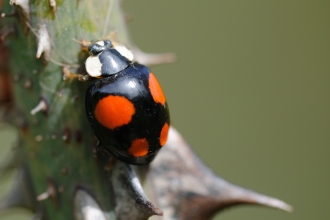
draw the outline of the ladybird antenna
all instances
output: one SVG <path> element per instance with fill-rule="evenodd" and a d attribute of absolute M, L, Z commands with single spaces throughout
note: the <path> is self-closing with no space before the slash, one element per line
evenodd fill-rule
<path fill-rule="evenodd" d="M 80 44 L 83 44 L 83 41 L 80 41 L 74 38 L 72 38 L 72 41 Z"/>
<path fill-rule="evenodd" d="M 111 13 L 112 11 L 114 0 L 111 0 L 111 2 L 109 4 L 107 13 L 104 25 L 102 36 L 105 36 L 106 32 L 106 29 L 108 25 L 110 18 Z"/>
<path fill-rule="evenodd" d="M 86 47 L 90 45 L 91 43 L 91 41 L 87 41 L 84 39 L 83 39 L 80 41 L 74 38 L 72 38 L 72 41 L 80 44 L 83 46 L 87 46 Z"/>
<path fill-rule="evenodd" d="M 110 32 L 109 37 L 109 38 L 113 45 L 119 45 L 119 43 L 117 41 L 117 35 L 118 31 L 116 30 L 114 30 Z"/>

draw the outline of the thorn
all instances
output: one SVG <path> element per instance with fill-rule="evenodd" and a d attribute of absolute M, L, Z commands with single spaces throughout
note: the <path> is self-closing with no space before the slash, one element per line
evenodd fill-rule
<path fill-rule="evenodd" d="M 165 214 L 171 218 L 175 219 L 179 216 L 183 219 L 210 219 L 217 212 L 229 207 L 244 204 L 251 204 L 262 205 L 287 211 L 291 211 L 294 209 L 291 206 L 277 199 L 266 196 L 240 187 L 230 183 L 223 179 L 217 176 L 207 167 L 203 163 L 194 153 L 190 147 L 176 130 L 171 127 L 169 131 L 168 140 L 165 147 L 160 151 L 155 159 L 148 167 L 148 178 L 150 185 L 153 190 L 153 194 L 160 203 L 160 207 L 165 209 Z M 189 210 L 196 210 L 190 213 Z M 173 207 L 177 207 L 175 210 Z"/>
<path fill-rule="evenodd" d="M 164 53 L 160 54 L 146 53 L 140 50 L 139 48 L 135 47 L 131 49 L 135 57 L 136 61 L 147 66 L 158 65 L 163 64 L 172 63 L 177 61 L 177 56 L 173 53 Z"/>
<path fill-rule="evenodd" d="M 8 155 L 1 161 L 0 168 L 0 179 L 2 179 L 4 174 L 5 174 L 9 171 L 16 169 L 20 164 L 23 161 L 21 151 L 19 150 L 13 150 L 8 153 Z M 15 149 L 19 147 L 19 141 L 18 141 L 14 144 L 13 149 Z"/>
<path fill-rule="evenodd" d="M 48 61 L 50 60 L 51 48 L 51 43 L 49 35 L 45 24 L 41 24 L 39 25 L 38 34 L 38 47 L 36 57 L 38 60 L 41 56 L 41 54 L 44 54 L 44 57 L 46 61 Z"/>
<path fill-rule="evenodd" d="M 21 166 L 15 175 L 10 191 L 0 203 L 0 211 L 1 211 L 15 207 L 21 207 L 26 208 L 32 211 L 36 211 L 37 207 L 37 205 L 35 202 L 32 184 L 26 167 L 25 166 Z"/>
<path fill-rule="evenodd" d="M 38 196 L 37 199 L 38 201 L 42 201 L 48 199 L 50 195 L 48 192 L 49 191 L 47 191 L 43 193 Z"/>
<path fill-rule="evenodd" d="M 56 12 L 56 0 L 49 0 L 49 3 L 51 7 L 53 12 Z"/>
<path fill-rule="evenodd" d="M 58 209 L 58 190 L 54 182 L 50 179 L 48 179 L 47 182 L 47 190 L 36 197 L 37 201 L 43 201 L 49 198 L 50 198 L 52 202 L 56 209 L 57 207 Z"/>
<path fill-rule="evenodd" d="M 246 204 L 250 204 L 261 205 L 286 211 L 288 212 L 292 212 L 293 211 L 293 207 L 286 203 L 280 200 L 264 195 L 258 193 L 251 190 L 245 189 L 243 188 L 230 183 L 223 180 L 220 180 L 222 186 L 225 191 L 222 195 L 221 193 L 221 199 L 223 203 L 227 202 L 229 206 L 231 205 Z"/>
<path fill-rule="evenodd" d="M 153 215 L 163 215 L 163 211 L 158 207 L 156 206 L 148 199 L 143 190 L 140 182 L 131 166 L 122 162 L 116 159 L 112 166 L 112 170 L 108 174 L 108 178 L 112 187 L 114 188 L 114 195 L 116 199 L 116 211 L 118 219 L 147 219 Z M 128 212 L 125 210 L 131 210 Z"/>
<path fill-rule="evenodd" d="M 92 219 L 105 220 L 107 219 L 104 213 L 99 205 L 93 197 L 84 190 L 80 188 L 79 187 L 74 194 L 74 213 L 75 219 Z"/>
<path fill-rule="evenodd" d="M 30 18 L 30 11 L 29 0 L 10 0 L 10 5 L 15 5 L 19 6 L 22 10 L 23 14 L 27 21 L 28 20 L 29 22 Z"/>
<path fill-rule="evenodd" d="M 32 109 L 30 113 L 33 115 L 34 115 L 38 112 L 41 111 L 46 113 L 48 108 L 46 100 L 43 98 L 41 98 L 40 101 L 36 107 Z"/>

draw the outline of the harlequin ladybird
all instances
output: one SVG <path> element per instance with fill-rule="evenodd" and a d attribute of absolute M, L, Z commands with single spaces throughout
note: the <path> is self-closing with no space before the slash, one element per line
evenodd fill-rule
<path fill-rule="evenodd" d="M 86 93 L 85 102 L 87 117 L 92 129 L 99 140 L 102 150 L 127 163 L 139 165 L 148 164 L 153 160 L 157 153 L 166 142 L 170 123 L 169 112 L 165 96 L 159 83 L 151 71 L 146 66 L 133 62 L 133 55 L 125 46 L 114 46 L 109 40 L 93 42 L 88 49 L 90 55 L 87 59 L 85 64 L 86 70 L 89 76 L 99 78 L 91 84 Z"/>

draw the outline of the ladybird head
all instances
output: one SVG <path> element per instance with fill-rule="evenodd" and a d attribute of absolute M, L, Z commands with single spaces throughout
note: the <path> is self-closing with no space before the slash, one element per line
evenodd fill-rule
<path fill-rule="evenodd" d="M 88 49 L 90 55 L 87 59 L 85 63 L 86 70 L 89 76 L 99 78 L 101 78 L 118 73 L 125 69 L 132 63 L 133 59 L 133 55 L 131 51 L 124 46 L 120 45 L 113 45 L 110 40 L 103 40 L 101 41 L 96 41 L 91 44 Z"/>
<path fill-rule="evenodd" d="M 112 44 L 111 41 L 107 40 L 101 41 L 95 41 L 90 44 L 88 48 L 88 50 L 89 54 L 94 56 L 98 54 L 107 49 L 108 49 L 112 48 Z"/>

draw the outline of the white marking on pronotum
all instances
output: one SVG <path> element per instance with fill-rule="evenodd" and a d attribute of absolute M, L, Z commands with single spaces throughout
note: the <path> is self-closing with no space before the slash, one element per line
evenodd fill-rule
<path fill-rule="evenodd" d="M 42 98 L 36 107 L 32 109 L 30 113 L 33 115 L 35 115 L 37 112 L 42 111 L 46 111 L 47 109 L 47 104 L 45 100 L 43 99 Z"/>
<path fill-rule="evenodd" d="M 126 47 L 122 45 L 118 45 L 114 46 L 114 50 L 115 48 L 122 56 L 126 57 L 129 61 L 133 61 L 134 57 L 133 53 Z"/>
<path fill-rule="evenodd" d="M 37 36 L 38 38 L 38 47 L 37 51 L 36 58 L 40 58 L 40 57 L 43 52 L 45 60 L 49 61 L 50 59 L 51 47 L 51 43 L 49 35 L 45 24 L 40 24 L 39 27 Z"/>
<path fill-rule="evenodd" d="M 85 64 L 86 70 L 89 75 L 93 77 L 100 77 L 102 74 L 102 68 L 101 70 L 102 64 L 99 59 L 99 55 L 96 56 L 89 56 L 86 61 Z"/>
<path fill-rule="evenodd" d="M 49 3 L 54 13 L 56 10 L 56 0 L 49 0 Z"/>
<path fill-rule="evenodd" d="M 20 7 L 21 8 L 24 15 L 27 20 L 30 20 L 30 11 L 29 0 L 10 0 L 10 4 L 12 5 L 16 5 Z"/>
<path fill-rule="evenodd" d="M 104 41 L 102 40 L 103 41 L 98 41 L 94 43 L 101 46 L 104 46 Z"/>

